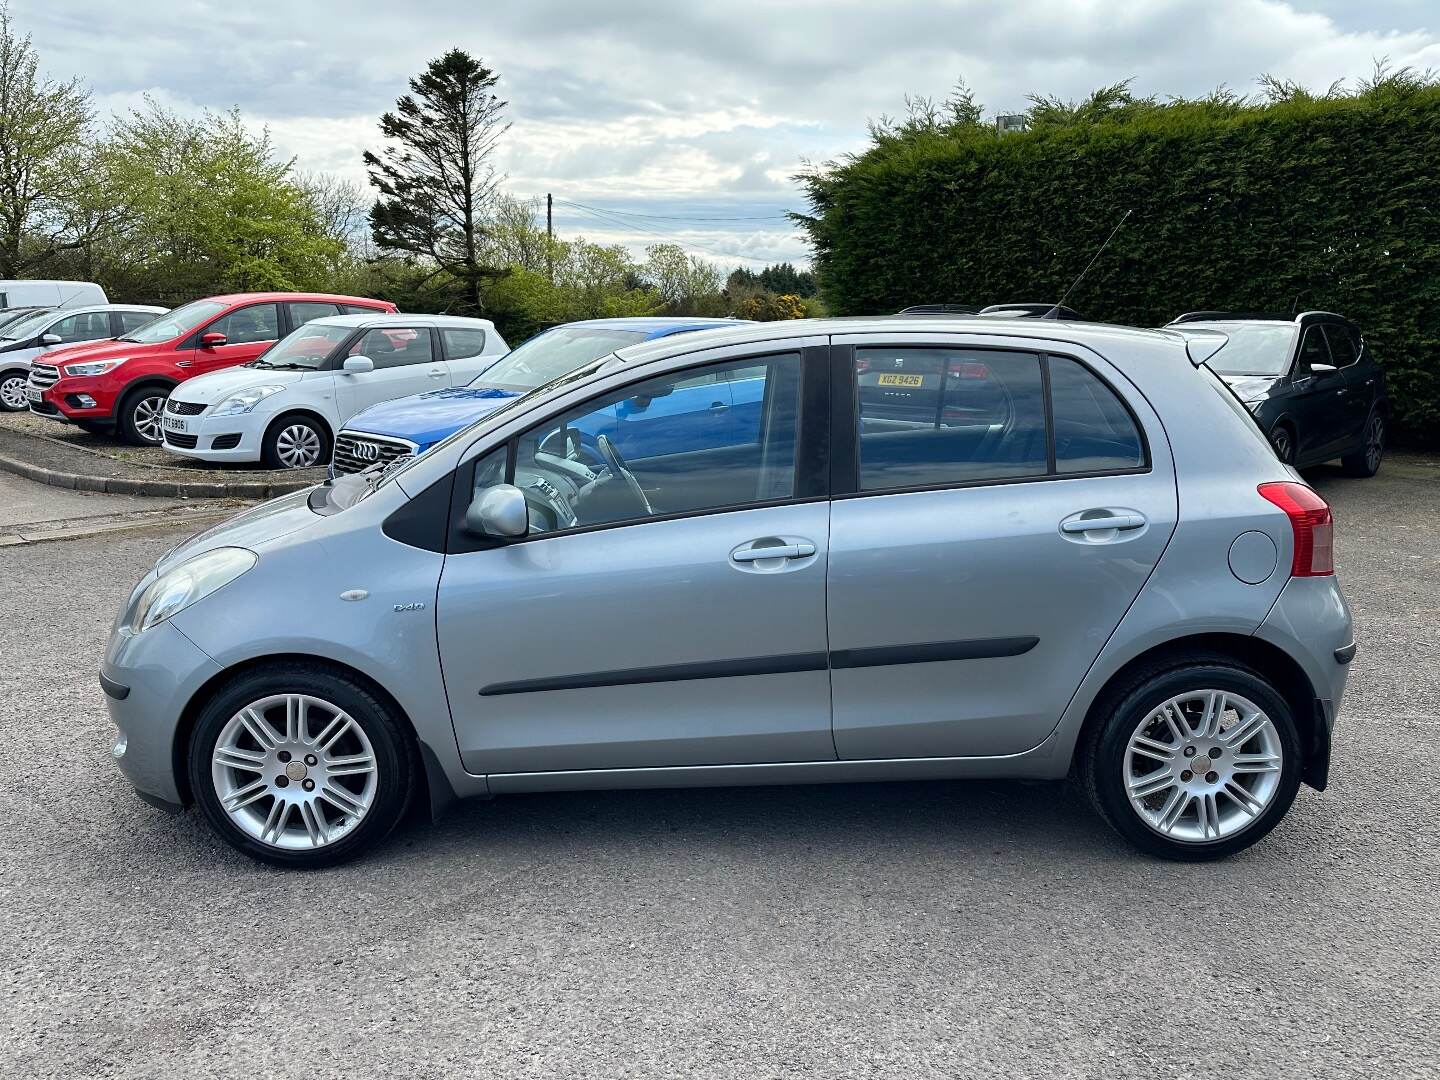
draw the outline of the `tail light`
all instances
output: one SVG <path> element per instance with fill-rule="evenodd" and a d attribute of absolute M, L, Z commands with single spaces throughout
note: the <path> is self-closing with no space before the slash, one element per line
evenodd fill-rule
<path fill-rule="evenodd" d="M 1324 576 L 1333 574 L 1333 521 L 1330 506 L 1314 491 L 1305 485 L 1293 482 L 1278 482 L 1259 485 L 1258 491 L 1261 496 L 1284 511 L 1288 517 L 1292 528 L 1294 553 L 1290 572 L 1292 577 Z"/>

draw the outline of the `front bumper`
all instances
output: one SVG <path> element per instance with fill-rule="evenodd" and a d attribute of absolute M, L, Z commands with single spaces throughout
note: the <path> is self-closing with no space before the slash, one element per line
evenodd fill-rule
<path fill-rule="evenodd" d="M 263 432 L 270 417 L 245 414 L 217 417 L 206 414 L 178 416 L 168 411 L 163 416 L 164 449 L 173 454 L 199 460 L 219 462 L 259 462 L 262 457 L 261 445 Z"/>
<path fill-rule="evenodd" d="M 119 732 L 111 754 L 118 766 L 146 802 L 179 806 L 186 802 L 184 783 L 176 768 L 183 769 L 183 755 L 175 753 L 177 732 L 186 706 L 205 683 L 222 669 L 168 621 L 137 635 L 122 627 L 115 629 L 100 672 L 108 711 Z"/>
<path fill-rule="evenodd" d="M 116 396 L 114 392 L 97 384 L 97 378 L 63 376 L 59 380 L 40 391 L 40 400 L 29 399 L 30 410 L 33 414 L 63 421 L 87 421 L 100 422 L 112 420 Z"/>

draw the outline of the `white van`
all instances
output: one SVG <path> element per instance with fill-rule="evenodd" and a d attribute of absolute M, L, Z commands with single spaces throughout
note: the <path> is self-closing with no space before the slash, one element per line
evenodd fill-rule
<path fill-rule="evenodd" d="M 103 289 L 97 283 L 51 280 L 0 280 L 0 310 L 22 306 L 60 308 L 108 304 L 108 299 Z"/>

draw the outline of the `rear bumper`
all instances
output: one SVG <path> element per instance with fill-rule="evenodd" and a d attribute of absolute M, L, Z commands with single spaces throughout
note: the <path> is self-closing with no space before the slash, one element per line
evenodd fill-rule
<path fill-rule="evenodd" d="M 1313 722 L 1310 726 L 1310 745 L 1306 747 L 1305 782 L 1322 791 L 1327 782 L 1333 732 L 1342 704 L 1356 647 L 1351 615 L 1335 576 L 1331 576 L 1290 579 L 1255 635 L 1281 649 L 1299 664 L 1314 691 Z"/>

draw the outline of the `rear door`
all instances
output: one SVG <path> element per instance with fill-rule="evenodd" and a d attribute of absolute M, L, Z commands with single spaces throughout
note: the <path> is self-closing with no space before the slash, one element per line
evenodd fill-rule
<path fill-rule="evenodd" d="M 435 335 L 430 327 L 397 325 L 370 329 L 345 350 L 347 356 L 366 356 L 374 363 L 374 371 L 360 373 L 336 372 L 337 396 L 341 411 L 341 424 L 360 410 L 381 402 L 450 386 L 449 370 L 440 353 Z"/>
<path fill-rule="evenodd" d="M 484 328 L 449 327 L 439 329 L 448 373 L 448 385 L 461 386 L 466 385 L 499 359 L 499 354 L 486 353 L 488 334 Z"/>
<path fill-rule="evenodd" d="M 188 376 L 193 376 L 238 365 L 256 359 L 278 339 L 280 325 L 278 304 L 269 302 L 246 305 L 220 317 L 190 337 L 195 346 L 184 359 L 189 360 Z M 226 343 L 210 347 L 199 346 L 199 338 L 212 333 L 224 334 Z"/>
<path fill-rule="evenodd" d="M 827 597 L 835 742 L 841 760 L 1015 754 L 1039 744 L 1057 723 L 1075 689 L 1156 565 L 1176 524 L 1174 466 L 1158 419 L 1135 389 L 1103 358 L 1074 346 L 1005 345 L 1004 339 L 914 336 L 888 341 L 867 335 L 835 339 L 831 551 Z"/>

